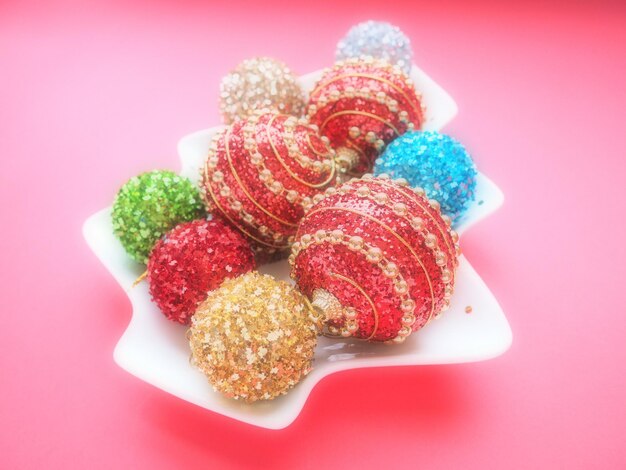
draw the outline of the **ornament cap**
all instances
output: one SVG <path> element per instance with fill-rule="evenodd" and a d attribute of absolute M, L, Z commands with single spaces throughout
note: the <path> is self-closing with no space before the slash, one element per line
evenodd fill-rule
<path fill-rule="evenodd" d="M 311 305 L 315 311 L 321 316 L 320 320 L 325 322 L 331 320 L 339 320 L 343 319 L 343 307 L 336 297 L 325 289 L 317 289 L 313 292 Z"/>
<path fill-rule="evenodd" d="M 354 150 L 347 147 L 340 147 L 336 149 L 335 161 L 341 173 L 347 173 L 357 166 L 359 162 L 359 154 Z"/>

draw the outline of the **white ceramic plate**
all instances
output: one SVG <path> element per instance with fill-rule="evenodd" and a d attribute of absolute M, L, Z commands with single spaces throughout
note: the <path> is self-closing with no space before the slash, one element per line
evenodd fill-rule
<path fill-rule="evenodd" d="M 392 346 L 349 340 L 333 340 L 323 337 L 319 338 L 313 370 L 304 380 L 286 395 L 272 401 L 247 404 L 225 398 L 213 390 L 203 375 L 189 364 L 189 350 L 185 335 L 186 328 L 167 320 L 151 302 L 146 281 L 132 288 L 133 282 L 146 268 L 130 260 L 113 234 L 109 207 L 89 217 L 82 230 L 89 246 L 129 296 L 133 309 L 131 321 L 115 348 L 114 359 L 125 370 L 143 380 L 180 398 L 226 416 L 255 425 L 272 429 L 284 428 L 295 420 L 314 386 L 325 376 L 343 370 L 366 367 L 472 362 L 496 357 L 507 350 L 512 340 L 512 332 L 498 302 L 465 258 L 461 256 L 451 308 L 440 318 L 410 337 L 402 345 Z M 451 97 L 415 66 L 411 75 L 427 106 L 426 128 L 437 130 L 453 118 L 457 109 Z M 461 234 L 472 225 L 496 210 L 503 203 L 503 193 L 486 176 L 479 174 L 475 201 L 456 229 Z M 182 139 L 178 147 L 183 166 L 182 174 L 196 180 L 211 137 L 218 127 L 192 134 Z M 271 274 L 280 279 L 289 280 L 287 262 L 278 262 L 263 267 L 260 271 Z M 301 78 L 303 85 L 309 90 L 320 74 L 316 72 Z M 471 314 L 465 313 L 465 306 L 472 306 Z"/>

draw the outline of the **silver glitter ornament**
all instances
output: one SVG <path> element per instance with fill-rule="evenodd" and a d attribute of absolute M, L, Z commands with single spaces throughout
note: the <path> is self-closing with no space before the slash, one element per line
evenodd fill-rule
<path fill-rule="evenodd" d="M 381 59 L 399 67 L 409 75 L 412 65 L 413 53 L 409 38 L 397 27 L 389 23 L 376 21 L 366 21 L 352 27 L 344 37 L 337 45 L 336 56 L 337 61 L 364 56 L 370 56 Z"/>

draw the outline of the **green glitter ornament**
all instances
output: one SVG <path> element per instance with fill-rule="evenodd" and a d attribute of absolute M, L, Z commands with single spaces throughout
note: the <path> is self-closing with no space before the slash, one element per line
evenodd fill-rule
<path fill-rule="evenodd" d="M 179 223 L 185 222 L 200 218 L 205 215 L 204 205 L 198 190 L 191 181 L 170 171 L 158 170 L 141 174 L 132 178 L 124 184 L 117 194 L 113 205 L 112 216 L 113 231 L 124 247 L 126 251 L 134 260 L 145 264 L 154 245 L 159 238 Z"/>

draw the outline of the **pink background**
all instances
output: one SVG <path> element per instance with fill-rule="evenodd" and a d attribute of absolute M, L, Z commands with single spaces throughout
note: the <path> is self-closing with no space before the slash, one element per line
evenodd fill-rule
<path fill-rule="evenodd" d="M 624 223 L 625 209 L 626 9 L 624 3 L 583 2 L 504 4 L 493 2 L 408 2 L 362 1 L 352 5 L 327 2 L 194 3 L 174 2 L 0 2 L 0 186 L 3 248 L 0 278 L 0 468 L 134 468 L 253 467 L 313 468 L 396 465 L 417 468 L 624 468 L 626 327 Z M 331 64 L 335 43 L 352 24 L 372 17 L 398 23 L 413 40 L 417 62 L 457 99 L 461 112 L 447 130 L 467 144 L 481 169 L 499 184 L 508 198 L 502 210 L 470 231 L 462 241 L 464 251 L 499 299 L 513 327 L 514 345 L 502 358 L 478 364 L 353 371 L 332 376 L 317 386 L 299 419 L 285 431 L 274 432 L 248 426 L 187 404 L 130 376 L 113 364 L 112 349 L 131 317 L 127 297 L 87 248 L 80 232 L 85 217 L 109 204 L 121 182 L 138 172 L 159 167 L 179 168 L 176 141 L 188 132 L 218 124 L 216 101 L 219 78 L 243 58 L 263 54 L 282 58 L 301 74 Z"/>

